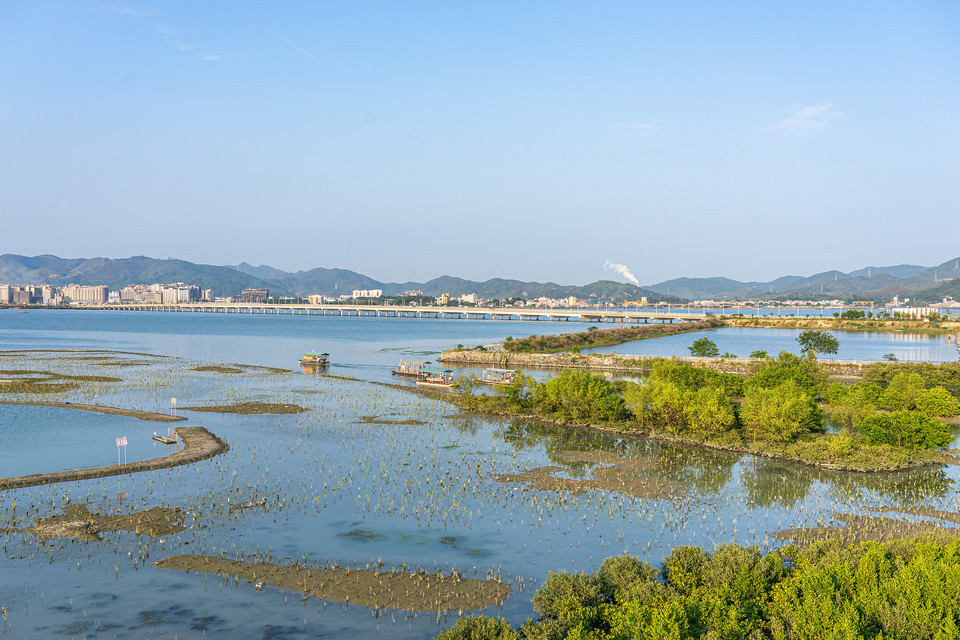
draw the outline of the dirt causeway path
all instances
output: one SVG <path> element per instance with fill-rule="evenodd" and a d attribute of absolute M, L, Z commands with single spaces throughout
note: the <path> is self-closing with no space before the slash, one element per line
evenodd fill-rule
<path fill-rule="evenodd" d="M 159 422 L 173 422 L 186 420 L 185 417 L 145 411 L 79 403 L 47 401 L 0 401 L 0 405 L 11 405 L 42 406 L 80 410 L 115 415 L 134 417 L 140 420 Z"/>
<path fill-rule="evenodd" d="M 184 444 L 183 450 L 169 455 L 131 463 L 42 474 L 35 474 L 10 478 L 0 478 L 0 491 L 11 489 L 121 475 L 167 468 L 193 463 L 225 453 L 229 448 L 227 443 L 203 427 L 177 427 L 176 432 Z"/>

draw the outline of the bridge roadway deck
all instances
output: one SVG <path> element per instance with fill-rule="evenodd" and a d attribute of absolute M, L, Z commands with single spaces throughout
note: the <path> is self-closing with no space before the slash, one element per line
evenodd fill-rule
<path fill-rule="evenodd" d="M 286 315 L 413 318 L 524 321 L 565 321 L 599 323 L 641 323 L 658 322 L 667 323 L 704 320 L 707 314 L 677 310 L 660 312 L 583 309 L 524 309 L 468 307 L 431 307 L 352 305 L 251 304 L 189 303 L 175 305 L 133 304 L 97 306 L 101 309 L 136 311 L 203 313 L 230 313 L 256 315 Z"/>

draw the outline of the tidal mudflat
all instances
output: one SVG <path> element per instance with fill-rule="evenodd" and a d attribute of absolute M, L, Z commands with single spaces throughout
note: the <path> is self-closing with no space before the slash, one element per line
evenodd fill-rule
<path fill-rule="evenodd" d="M 503 616 L 516 625 L 533 615 L 529 597 L 551 570 L 595 570 L 606 556 L 629 552 L 656 565 L 678 544 L 709 547 L 728 542 L 774 546 L 789 544 L 775 532 L 835 525 L 834 514 L 891 517 L 883 509 L 897 509 L 909 521 L 933 521 L 947 529 L 956 523 L 924 514 L 960 512 L 957 488 L 958 467 L 931 467 L 895 474 L 840 473 L 747 456 L 546 425 L 460 414 L 446 401 L 355 380 L 227 364 L 241 373 L 223 372 L 188 358 L 48 352 L 8 353 L 2 357 L 4 369 L 30 369 L 68 376 L 106 376 L 120 380 L 87 380 L 57 392 L 2 392 L 2 400 L 71 402 L 188 417 L 180 426 L 202 426 L 231 444 L 228 452 L 194 464 L 127 475 L 8 490 L 0 493 L 3 628 L 13 637 L 198 637 L 215 631 L 239 638 L 332 636 L 430 638 L 468 609 Z M 31 431 L 17 457 L 42 466 L 47 442 L 104 418 L 94 429 L 106 456 L 116 462 L 113 436 L 148 442 L 160 423 L 48 407 L 0 405 L 5 432 Z M 420 602 L 391 600 L 392 587 L 370 601 L 357 599 L 355 590 L 377 593 L 372 584 L 358 582 L 350 593 L 309 587 L 309 579 L 333 584 L 341 577 L 322 578 L 328 568 L 361 580 L 451 580 L 494 590 L 498 596 L 445 606 L 436 591 L 421 595 Z M 185 411 L 182 407 L 238 406 L 250 403 L 300 406 L 300 413 L 230 413 Z M 170 529 L 154 536 L 144 527 L 99 526 L 146 513 L 171 514 Z M 45 537 L 36 528 L 47 523 L 92 522 L 92 535 Z M 31 421 L 30 412 L 61 411 L 71 420 Z M 82 450 L 73 466 L 98 464 Z"/>

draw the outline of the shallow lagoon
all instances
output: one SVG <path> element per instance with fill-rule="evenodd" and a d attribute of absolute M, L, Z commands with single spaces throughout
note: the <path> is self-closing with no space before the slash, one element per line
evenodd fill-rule
<path fill-rule="evenodd" d="M 513 596 L 490 612 L 518 623 L 533 614 L 528 600 L 550 570 L 593 570 L 605 556 L 628 551 L 656 564 L 676 544 L 785 543 L 767 535 L 781 528 L 827 523 L 834 513 L 919 503 L 958 512 L 957 467 L 888 475 L 840 474 L 774 461 L 580 431 L 460 415 L 450 404 L 386 387 L 295 372 L 281 373 L 250 369 L 239 375 L 192 371 L 199 362 L 180 358 L 146 358 L 149 364 L 119 368 L 51 355 L 2 356 L 3 368 L 39 367 L 115 374 L 123 382 L 82 387 L 56 399 L 166 411 L 173 396 L 180 407 L 246 400 L 298 403 L 309 411 L 285 416 L 192 414 L 187 424 L 204 424 L 231 444 L 228 454 L 195 465 L 129 476 L 4 492 L 0 497 L 0 527 L 24 528 L 36 517 L 60 513 L 68 499 L 104 513 L 125 513 L 159 505 L 182 508 L 186 531 L 160 538 L 108 532 L 98 543 L 59 539 L 43 542 L 23 533 L 0 534 L 4 546 L 0 590 L 10 637 L 203 637 L 207 632 L 242 638 L 342 636 L 428 639 L 457 616 L 352 607 L 270 588 L 258 591 L 249 582 L 154 568 L 151 563 L 168 555 L 193 553 L 314 564 L 412 566 L 497 575 L 514 586 Z M 497 480 L 497 474 L 519 474 L 550 465 L 554 478 L 590 481 L 605 466 L 568 453 L 599 450 L 632 463 L 633 480 L 669 483 L 670 490 L 641 493 L 599 488 L 578 493 Z M 278 346 L 314 342 L 301 337 L 169 335 L 172 354 L 200 343 L 230 345 L 209 360 L 271 365 L 290 363 Z M 164 335 L 46 328 L 68 346 L 118 347 L 107 334 L 123 335 L 126 350 L 162 352 Z M 401 337 L 377 350 L 370 370 L 388 369 L 398 355 L 447 338 L 428 337 L 407 345 Z M 29 442 L 56 436 L 61 424 L 43 418 L 44 408 L 18 407 L 37 416 Z M 76 411 L 70 427 L 92 426 L 103 416 Z M 24 448 L 22 461 L 43 460 L 43 447 Z M 106 451 L 116 455 L 109 426 L 102 434 Z M 231 510 L 235 505 L 265 499 L 264 507 Z M 5 324 L 4 345 L 18 332 Z M 25 430 L 5 421 L 6 432 Z"/>
<path fill-rule="evenodd" d="M 583 349 L 584 353 L 617 353 L 627 355 L 644 355 L 668 357 L 673 355 L 690 356 L 688 347 L 697 339 L 707 337 L 714 341 L 721 353 L 729 352 L 738 357 L 746 357 L 755 350 L 764 350 L 774 356 L 782 350 L 799 354 L 799 346 L 796 340 L 802 330 L 796 329 L 722 327 L 708 331 L 668 336 L 661 338 L 635 341 L 621 345 Z M 829 331 L 841 342 L 837 356 L 819 357 L 821 361 L 835 358 L 845 360 L 881 360 L 885 354 L 892 353 L 899 361 L 955 362 L 958 358 L 957 344 L 948 341 L 945 335 L 910 334 L 901 332 L 877 332 Z"/>

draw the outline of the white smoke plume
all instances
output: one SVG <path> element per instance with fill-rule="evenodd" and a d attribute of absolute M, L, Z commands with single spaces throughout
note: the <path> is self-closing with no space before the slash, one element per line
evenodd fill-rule
<path fill-rule="evenodd" d="M 610 270 L 615 272 L 625 279 L 631 282 L 636 286 L 640 286 L 638 279 L 634 276 L 626 265 L 615 263 L 609 260 L 604 261 L 604 270 Z"/>

